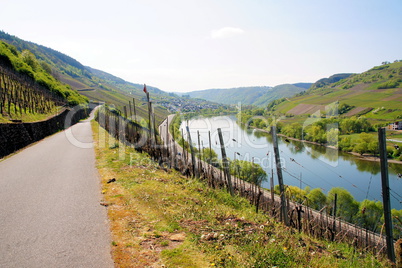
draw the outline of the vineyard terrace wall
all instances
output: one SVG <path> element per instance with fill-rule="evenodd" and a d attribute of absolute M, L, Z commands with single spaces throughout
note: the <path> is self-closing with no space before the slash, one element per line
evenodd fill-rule
<path fill-rule="evenodd" d="M 32 143 L 40 140 L 61 130 L 63 130 L 85 118 L 88 117 L 91 111 L 95 107 L 91 104 L 89 108 L 83 108 L 78 106 L 74 108 L 65 110 L 59 114 L 46 120 L 29 123 L 4 123 L 0 124 L 0 159 L 14 152 L 27 146 Z"/>

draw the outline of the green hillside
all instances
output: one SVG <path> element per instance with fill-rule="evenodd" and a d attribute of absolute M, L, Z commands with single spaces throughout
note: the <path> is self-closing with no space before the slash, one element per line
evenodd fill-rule
<path fill-rule="evenodd" d="M 17 120 L 26 122 L 43 120 L 56 113 L 65 106 L 74 106 L 79 104 L 83 105 L 88 103 L 88 99 L 84 96 L 75 91 L 68 85 L 60 82 L 52 75 L 50 66 L 45 62 L 37 58 L 33 53 L 28 50 L 18 51 L 14 46 L 0 40 L 0 122 L 5 123 Z"/>
<path fill-rule="evenodd" d="M 280 85 L 273 87 L 264 86 L 262 87 L 244 87 L 224 89 L 211 89 L 191 92 L 187 93 L 190 97 L 203 99 L 219 103 L 228 104 L 236 104 L 240 102 L 244 105 L 248 105 L 265 106 L 273 100 L 285 97 L 290 97 L 309 88 L 311 84 L 309 83 L 300 83 L 296 84 L 288 84 Z"/>
<path fill-rule="evenodd" d="M 346 78 L 340 79 L 335 82 L 327 82 L 332 79 L 322 79 L 316 82 L 310 89 L 291 98 L 285 99 L 270 104 L 269 107 L 272 113 L 285 115 L 292 120 L 314 114 L 319 116 L 327 113 L 331 104 L 336 103 L 341 107 L 348 107 L 348 109 L 339 109 L 339 114 L 343 116 L 364 116 L 369 119 L 372 123 L 381 124 L 397 120 L 402 118 L 402 62 L 396 60 L 395 62 L 381 65 L 360 74 L 345 74 Z"/>
<path fill-rule="evenodd" d="M 80 62 L 62 53 L 47 47 L 23 40 L 19 38 L 0 31 L 0 39 L 16 48 L 17 52 L 27 51 L 31 52 L 42 65 L 46 65 L 52 77 L 66 87 L 70 88 L 74 92 L 79 93 L 87 97 L 91 100 L 104 102 L 115 105 L 118 109 L 123 110 L 123 106 L 128 106 L 128 102 L 133 98 L 137 98 L 138 104 L 137 111 L 140 116 L 146 118 L 147 106 L 143 104 L 146 100 L 143 91 L 143 85 L 129 83 L 119 78 L 101 71 L 82 65 Z M 165 94 L 160 94 L 163 92 L 153 87 L 147 87 L 151 93 L 151 97 L 154 102 L 158 102 Z M 155 108 L 156 119 L 158 122 L 162 120 L 166 113 L 166 109 L 156 105 Z"/>
<path fill-rule="evenodd" d="M 111 105 L 122 111 L 124 106 L 128 107 L 129 101 L 135 99 L 137 116 L 147 118 L 148 109 L 146 102 L 146 96 L 143 91 L 144 84 L 139 84 L 131 83 L 108 73 L 83 65 L 78 61 L 62 53 L 47 47 L 30 42 L 0 31 L 0 40 L 4 42 L 5 46 L 9 46 L 13 48 L 13 53 L 7 52 L 7 55 L 26 53 L 34 58 L 39 71 L 40 77 L 45 77 L 41 80 L 51 81 L 47 84 L 54 84 L 51 89 L 67 98 L 71 105 L 82 102 L 81 98 L 85 100 L 82 96 L 86 96 L 89 100 L 105 102 Z M 186 98 L 182 98 L 172 93 L 167 93 L 157 88 L 147 85 L 155 112 L 156 121 L 160 122 L 165 118 L 167 114 L 179 110 L 190 111 L 195 112 L 203 108 L 213 108 L 218 105 L 199 100 L 194 100 Z M 32 73 L 32 68 L 27 65 L 17 63 L 19 69 L 28 74 Z M 35 73 L 30 76 L 37 76 Z"/>

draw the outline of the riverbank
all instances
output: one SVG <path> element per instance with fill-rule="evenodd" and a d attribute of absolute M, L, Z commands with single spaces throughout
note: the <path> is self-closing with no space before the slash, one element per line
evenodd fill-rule
<path fill-rule="evenodd" d="M 335 150 L 339 150 L 337 147 L 333 146 L 326 145 L 321 143 L 298 139 L 281 134 L 276 134 L 279 136 L 283 137 L 287 139 L 310 144 L 321 146 L 328 148 L 334 149 Z M 380 162 L 380 158 L 376 156 L 372 155 L 368 155 L 364 154 L 362 155 L 358 153 L 354 152 L 344 152 L 350 154 L 362 160 L 376 162 Z M 402 161 L 397 160 L 393 159 L 388 159 L 388 163 L 391 163 L 398 164 L 402 165 Z M 251 128 L 261 132 L 268 133 L 270 134 L 270 132 L 266 130 L 257 128 L 252 126 L 250 126 Z"/>

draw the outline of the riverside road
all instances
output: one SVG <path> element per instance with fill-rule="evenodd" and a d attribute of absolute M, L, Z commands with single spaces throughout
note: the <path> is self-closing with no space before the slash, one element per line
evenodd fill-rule
<path fill-rule="evenodd" d="M 111 241 L 106 208 L 100 205 L 101 198 L 99 177 L 95 165 L 95 157 L 92 142 L 92 134 L 90 122 L 86 120 L 79 123 L 62 132 L 55 134 L 32 146 L 0 162 L 0 267 L 114 267 L 110 252 Z"/>

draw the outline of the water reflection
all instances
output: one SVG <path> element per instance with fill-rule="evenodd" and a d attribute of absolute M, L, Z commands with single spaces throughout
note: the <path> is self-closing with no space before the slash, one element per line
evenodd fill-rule
<path fill-rule="evenodd" d="M 303 188 L 307 186 L 314 188 L 320 188 L 327 192 L 334 187 L 342 187 L 346 189 L 359 201 L 366 199 L 377 200 L 382 200 L 381 193 L 381 185 L 380 162 L 367 161 L 347 153 L 317 145 L 283 138 L 279 138 L 279 146 L 282 164 L 285 169 L 284 178 L 285 184 L 297 186 Z M 236 153 L 240 154 L 237 159 L 249 161 L 253 160 L 264 168 L 267 174 L 271 174 L 271 168 L 275 172 L 275 164 L 273 155 L 272 136 L 268 133 L 238 126 L 235 117 L 214 117 L 210 118 L 194 119 L 189 121 L 189 125 L 193 142 L 197 143 L 197 129 L 200 133 L 200 138 L 205 147 L 209 147 L 208 132 L 211 131 L 211 147 L 221 156 L 216 128 L 222 128 L 227 154 L 233 160 Z M 402 172 L 402 165 L 389 163 L 390 188 L 395 195 L 391 198 L 392 208 L 402 209 L 402 205 L 398 199 L 402 188 L 402 179 L 398 178 L 397 174 Z M 265 182 L 264 187 L 269 188 L 269 184 Z"/>

